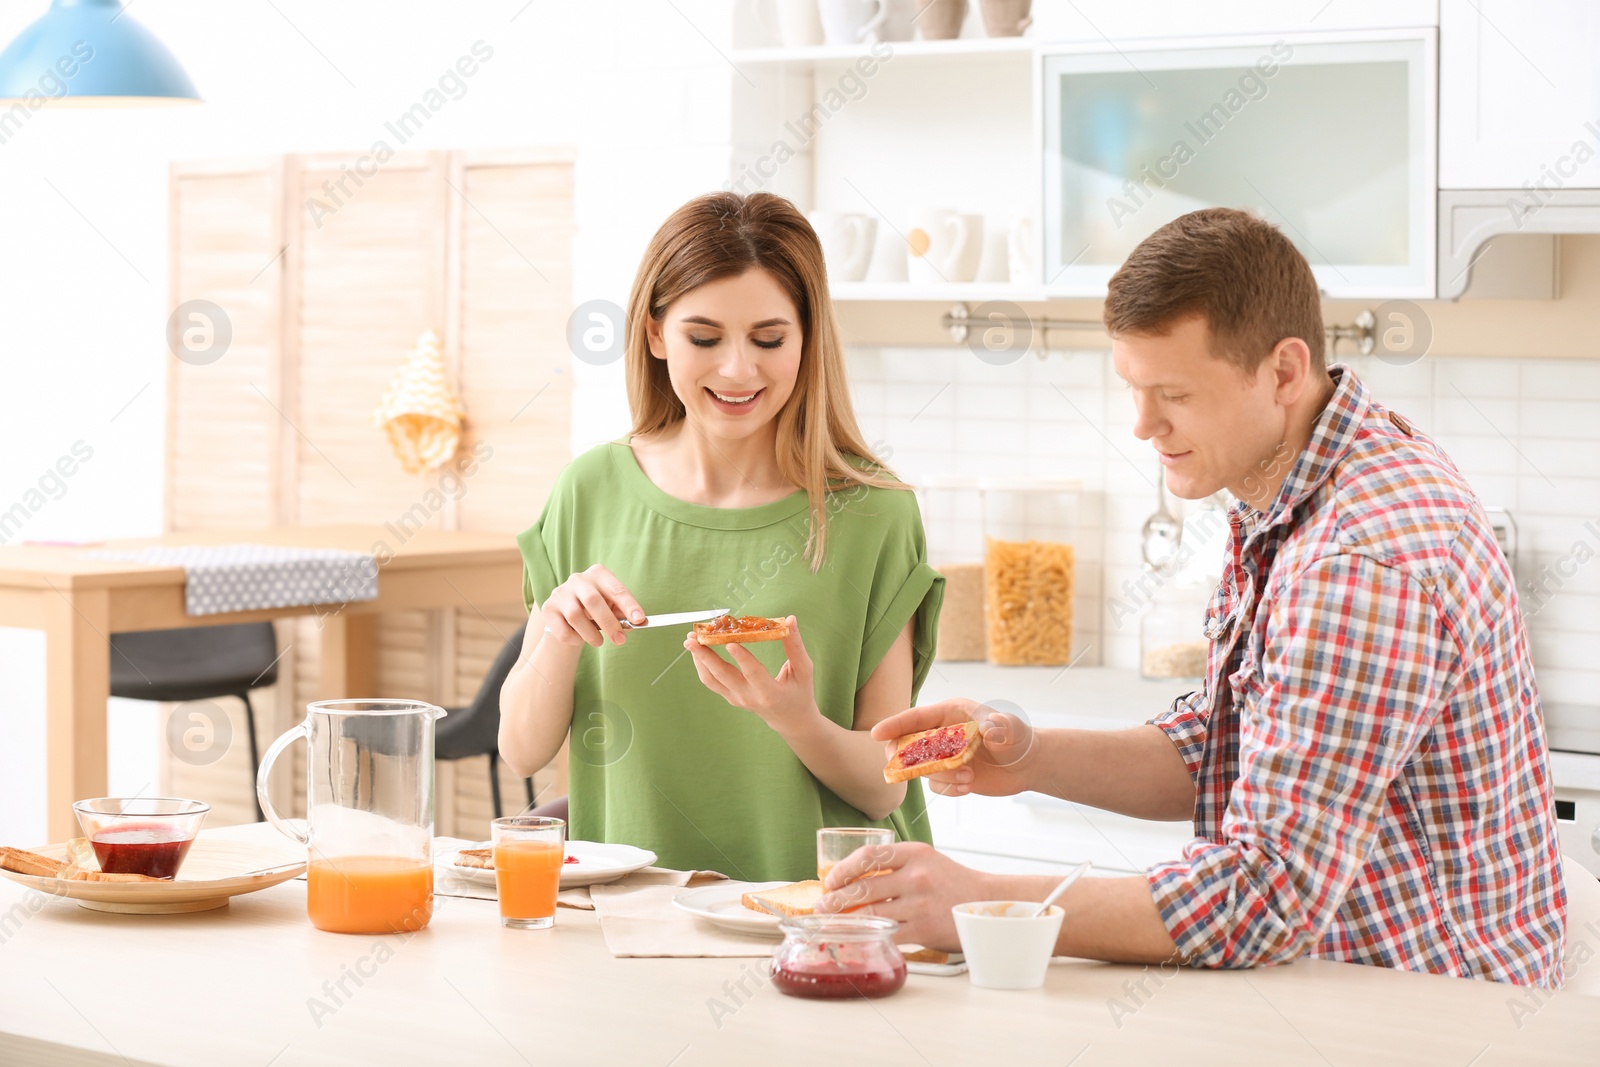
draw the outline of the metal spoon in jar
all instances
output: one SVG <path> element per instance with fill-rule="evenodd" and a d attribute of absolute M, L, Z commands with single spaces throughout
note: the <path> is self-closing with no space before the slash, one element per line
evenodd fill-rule
<path fill-rule="evenodd" d="M 1092 861 L 1085 861 L 1070 872 L 1052 891 L 1029 918 L 1035 918 L 1044 914 L 1055 901 L 1059 899 L 1070 886 L 1091 868 Z"/>
<path fill-rule="evenodd" d="M 1181 520 L 1169 510 L 1165 494 L 1165 480 L 1164 469 L 1158 464 L 1158 480 L 1156 484 L 1158 503 L 1156 511 L 1144 523 L 1141 532 L 1141 549 L 1144 562 L 1151 567 L 1164 566 L 1181 545 L 1183 528 Z"/>

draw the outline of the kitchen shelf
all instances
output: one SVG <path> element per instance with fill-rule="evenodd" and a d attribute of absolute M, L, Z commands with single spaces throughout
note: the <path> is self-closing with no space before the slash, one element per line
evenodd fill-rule
<path fill-rule="evenodd" d="M 1029 37 L 994 38 L 981 37 L 946 40 L 885 42 L 892 50 L 892 58 L 896 61 L 927 59 L 947 60 L 969 58 L 977 59 L 1008 55 L 1031 56 L 1035 42 Z M 862 58 L 873 58 L 884 62 L 888 58 L 872 51 L 872 45 L 822 45 L 802 48 L 771 47 L 736 49 L 729 53 L 734 64 L 794 64 L 847 62 Z"/>
<path fill-rule="evenodd" d="M 950 283 L 926 284 L 903 282 L 842 282 L 832 285 L 830 291 L 833 299 L 838 302 L 867 301 L 932 301 L 978 303 L 1003 300 L 1016 303 L 1043 302 L 1047 297 L 1042 287 L 1021 286 L 1009 283 Z"/>
<path fill-rule="evenodd" d="M 956 491 L 1041 492 L 1081 492 L 1084 487 L 1083 479 L 1041 478 L 1031 478 L 1018 476 L 974 475 L 953 472 L 924 475 L 918 479 L 918 489 Z"/>

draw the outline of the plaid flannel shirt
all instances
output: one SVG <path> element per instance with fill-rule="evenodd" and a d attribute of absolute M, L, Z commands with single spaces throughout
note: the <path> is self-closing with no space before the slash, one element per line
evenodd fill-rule
<path fill-rule="evenodd" d="M 1231 537 L 1224 575 L 1207 610 L 1207 683 L 1152 721 L 1175 743 L 1196 784 L 1195 833 L 1181 860 L 1154 865 L 1145 873 L 1164 923 L 1187 961 L 1204 967 L 1243 967 L 1309 956 L 1554 988 L 1560 984 L 1565 902 L 1542 715 L 1512 575 L 1476 496 L 1447 457 L 1399 416 L 1376 404 L 1349 368 L 1335 366 L 1335 392 L 1276 497 L 1263 513 L 1239 501 L 1230 510 Z"/>

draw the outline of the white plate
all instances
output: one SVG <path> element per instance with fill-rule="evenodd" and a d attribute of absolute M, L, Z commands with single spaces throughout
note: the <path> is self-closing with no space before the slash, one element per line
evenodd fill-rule
<path fill-rule="evenodd" d="M 559 887 L 566 889 L 610 882 L 655 863 L 658 857 L 654 852 L 623 844 L 567 841 L 565 855 L 576 857 L 578 862 L 563 865 Z M 495 888 L 495 872 L 487 869 L 457 865 L 455 851 L 450 851 L 440 861 L 451 871 L 477 883 Z M 491 842 L 475 842 L 471 848 L 491 848 Z"/>
<path fill-rule="evenodd" d="M 676 907 L 731 932 L 776 938 L 782 938 L 778 916 L 744 907 L 740 899 L 745 893 L 773 888 L 790 884 L 784 881 L 722 884 L 683 890 L 675 896 L 673 902 Z"/>

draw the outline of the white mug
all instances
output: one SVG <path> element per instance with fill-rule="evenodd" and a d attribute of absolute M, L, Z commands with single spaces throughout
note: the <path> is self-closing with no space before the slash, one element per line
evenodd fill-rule
<path fill-rule="evenodd" d="M 1020 216 L 1011 225 L 1007 238 L 1009 281 L 1014 284 L 1038 284 L 1041 280 L 1038 259 L 1034 221 L 1031 216 Z"/>
<path fill-rule="evenodd" d="M 907 269 L 908 256 L 906 243 L 894 227 L 886 224 L 877 228 L 876 240 L 865 278 L 870 283 L 903 283 L 908 280 Z"/>
<path fill-rule="evenodd" d="M 915 32 L 915 21 L 919 13 L 919 0 L 886 0 L 886 19 L 879 35 L 881 40 L 891 42 L 902 42 L 912 40 Z"/>
<path fill-rule="evenodd" d="M 780 44 L 786 48 L 812 47 L 821 45 L 824 41 L 817 0 L 755 0 L 757 17 L 771 30 L 775 28 Z M 769 6 L 775 8 L 776 20 L 769 11 Z"/>
<path fill-rule="evenodd" d="M 817 0 L 826 43 L 834 45 L 850 45 L 877 42 L 881 28 L 887 17 L 887 0 Z"/>
<path fill-rule="evenodd" d="M 975 279 L 982 250 L 983 219 L 981 215 L 961 214 L 949 209 L 924 209 L 916 214 L 906 235 L 908 280 L 920 284 L 938 284 L 948 282 L 969 282 Z"/>
<path fill-rule="evenodd" d="M 1010 281 L 1010 252 L 1012 229 L 1002 220 L 986 220 L 980 260 L 974 281 L 986 283 L 1004 283 Z"/>
<path fill-rule="evenodd" d="M 875 218 L 866 214 L 817 211 L 808 216 L 822 246 L 826 267 L 831 282 L 860 282 L 866 275 L 874 248 L 877 227 Z"/>

